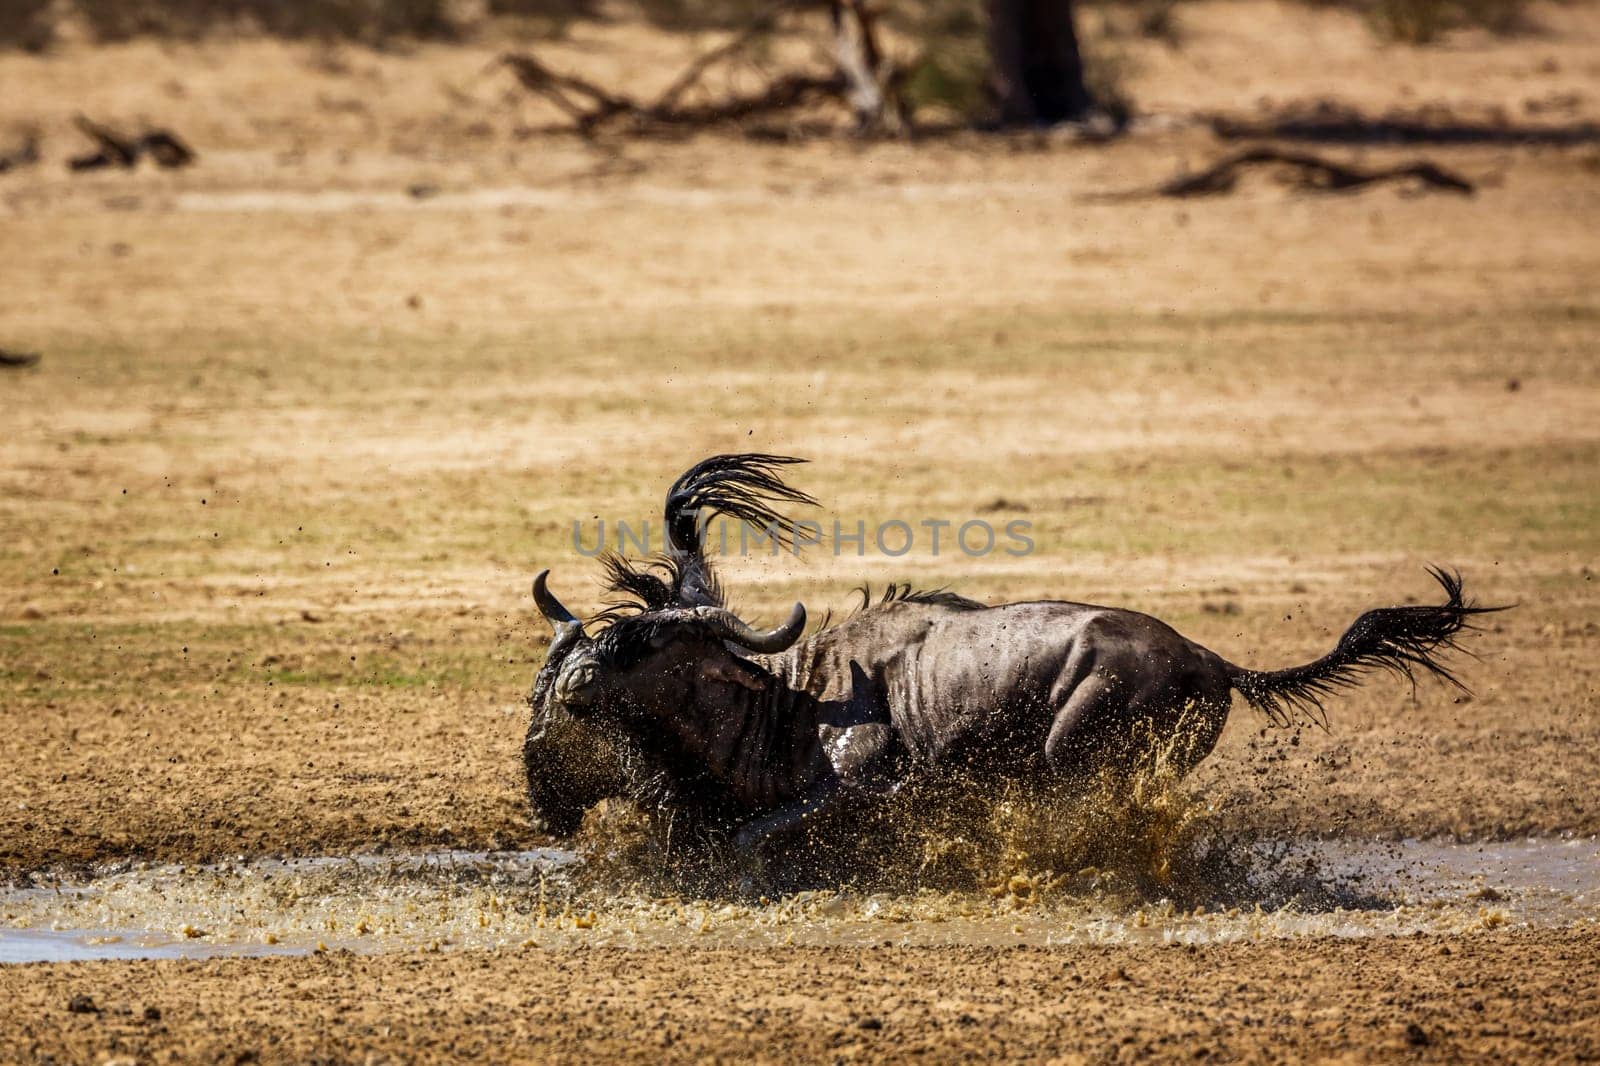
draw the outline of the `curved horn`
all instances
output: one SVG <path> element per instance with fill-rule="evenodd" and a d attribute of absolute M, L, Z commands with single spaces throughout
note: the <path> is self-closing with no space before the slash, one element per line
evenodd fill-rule
<path fill-rule="evenodd" d="M 579 619 L 570 612 L 547 588 L 547 579 L 550 571 L 546 569 L 539 572 L 533 580 L 532 592 L 537 606 L 543 616 L 554 626 L 558 628 L 565 625 L 581 625 Z"/>
<path fill-rule="evenodd" d="M 776 653 L 787 649 L 797 641 L 806 624 L 806 611 L 802 603 L 796 603 L 787 619 L 776 628 L 769 631 L 756 630 L 725 608 L 702 607 L 697 613 L 716 630 L 721 638 L 757 653 Z"/>

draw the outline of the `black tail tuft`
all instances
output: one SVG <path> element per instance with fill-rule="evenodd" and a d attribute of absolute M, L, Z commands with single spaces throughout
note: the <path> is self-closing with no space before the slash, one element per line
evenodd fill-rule
<path fill-rule="evenodd" d="M 1403 676 L 1415 686 L 1419 670 L 1465 691 L 1465 687 L 1436 656 L 1449 651 L 1462 651 L 1457 638 L 1471 628 L 1472 616 L 1507 609 L 1503 607 L 1479 607 L 1464 600 L 1460 574 L 1429 566 L 1429 573 L 1441 584 L 1448 598 L 1443 605 L 1390 607 L 1366 612 L 1347 630 L 1331 653 L 1307 665 L 1274 671 L 1252 671 L 1230 665 L 1232 685 L 1256 709 L 1276 725 L 1287 726 L 1300 717 L 1326 728 L 1326 716 L 1322 699 L 1357 684 L 1366 673 L 1376 667 Z"/>
<path fill-rule="evenodd" d="M 704 525 L 719 514 L 760 526 L 782 547 L 793 546 L 794 525 L 776 506 L 782 503 L 816 505 L 811 495 L 786 485 L 779 475 L 780 468 L 806 460 L 762 453 L 716 455 L 700 462 L 676 479 L 668 492 L 664 514 L 668 537 L 667 550 L 638 564 L 610 551 L 601 558 L 606 584 L 613 596 L 607 609 L 590 621 L 613 620 L 644 611 L 708 605 L 725 606 L 725 597 L 703 548 Z"/>
<path fill-rule="evenodd" d="M 706 523 L 720 514 L 765 529 L 780 546 L 792 548 L 794 525 L 776 506 L 786 504 L 813 506 L 817 501 L 812 496 L 785 483 L 780 475 L 781 468 L 806 461 L 798 458 L 761 453 L 716 455 L 698 463 L 675 481 L 666 497 L 665 516 L 668 538 L 667 562 L 672 581 L 672 602 L 681 606 L 725 605 L 725 597 L 701 543 Z"/>
<path fill-rule="evenodd" d="M 811 506 L 818 503 L 813 497 L 786 484 L 778 474 L 782 467 L 806 461 L 798 458 L 760 453 L 716 455 L 695 465 L 676 480 L 667 494 L 665 513 L 671 547 L 676 552 L 697 552 L 702 529 L 697 523 L 721 515 L 763 526 L 775 525 L 780 535 L 788 536 L 789 519 L 773 506 L 774 502 Z"/>

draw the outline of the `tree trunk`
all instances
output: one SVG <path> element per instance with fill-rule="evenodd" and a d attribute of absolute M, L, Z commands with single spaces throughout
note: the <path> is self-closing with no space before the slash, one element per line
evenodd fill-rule
<path fill-rule="evenodd" d="M 990 85 L 998 110 L 999 121 L 1006 125 L 1037 125 L 1079 120 L 1088 116 L 1094 102 L 1086 86 L 1074 23 L 1072 0 L 987 0 L 991 64 Z"/>
<path fill-rule="evenodd" d="M 848 87 L 848 102 L 854 114 L 858 133 L 903 133 L 910 120 L 893 85 L 894 65 L 885 60 L 877 31 L 877 15 L 865 0 L 830 0 L 830 16 L 834 31 L 834 52 L 836 64 Z"/>

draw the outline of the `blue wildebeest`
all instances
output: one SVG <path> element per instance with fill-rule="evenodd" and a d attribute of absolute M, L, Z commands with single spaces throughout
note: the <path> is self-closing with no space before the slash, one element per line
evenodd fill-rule
<path fill-rule="evenodd" d="M 703 550 L 703 520 L 714 513 L 766 525 L 779 516 L 774 505 L 813 503 L 778 476 L 792 458 L 755 454 L 711 457 L 681 476 L 667 497 L 667 553 L 644 567 L 613 554 L 604 559 L 612 591 L 627 599 L 585 625 L 552 594 L 543 571 L 533 581 L 533 598 L 556 632 L 529 699 L 534 715 L 524 750 L 530 798 L 548 830 L 572 832 L 588 806 L 607 795 L 630 795 L 703 828 L 719 829 L 745 850 L 794 833 L 814 817 L 894 792 L 908 782 L 960 775 L 965 781 L 1075 783 L 1106 771 L 1131 773 L 1156 745 L 1188 729 L 1176 769 L 1184 774 L 1213 750 L 1228 717 L 1234 692 L 1274 724 L 1324 720 L 1321 701 L 1377 669 L 1459 683 L 1439 658 L 1483 609 L 1464 600 L 1459 575 L 1432 568 L 1446 598 L 1440 605 L 1384 607 L 1361 615 L 1325 656 L 1303 665 L 1265 672 L 1237 666 L 1144 613 L 1069 602 L 1037 601 L 988 606 L 957 595 L 896 587 L 844 620 L 804 635 L 806 612 L 799 603 L 777 627 L 758 630 L 729 609 Z"/>

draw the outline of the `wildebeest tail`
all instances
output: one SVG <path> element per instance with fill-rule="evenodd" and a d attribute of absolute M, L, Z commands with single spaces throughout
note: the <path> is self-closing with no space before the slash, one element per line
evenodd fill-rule
<path fill-rule="evenodd" d="M 774 505 L 791 504 L 814 507 L 816 499 L 784 482 L 780 473 L 785 466 L 806 462 L 799 458 L 761 453 L 723 454 L 705 459 L 680 476 L 669 489 L 664 511 L 671 547 L 676 551 L 698 551 L 701 530 L 697 524 L 721 515 L 760 526 L 774 526 L 777 537 L 787 537 L 790 519 Z"/>
<path fill-rule="evenodd" d="M 706 523 L 720 515 L 755 526 L 782 547 L 794 546 L 795 524 L 780 508 L 789 505 L 814 506 L 817 501 L 808 494 L 787 484 L 781 475 L 786 467 L 806 461 L 788 456 L 760 453 L 713 455 L 683 473 L 670 487 L 663 510 L 667 539 L 664 552 L 639 564 L 613 551 L 600 559 L 607 574 L 607 585 L 614 596 L 609 607 L 590 621 L 616 618 L 643 610 L 659 610 L 674 607 L 726 606 L 726 598 L 702 543 Z"/>
<path fill-rule="evenodd" d="M 1419 673 L 1430 674 L 1465 691 L 1465 687 L 1439 658 L 1442 653 L 1461 650 L 1458 640 L 1476 615 L 1506 608 L 1477 606 L 1463 599 L 1461 576 L 1432 566 L 1428 570 L 1446 591 L 1446 603 L 1435 606 L 1405 606 L 1374 609 L 1360 616 L 1343 635 L 1332 652 L 1308 664 L 1275 671 L 1253 671 L 1228 664 L 1231 683 L 1249 704 L 1277 725 L 1291 725 L 1298 715 L 1320 725 L 1327 724 L 1322 699 L 1356 684 L 1372 669 L 1388 670 L 1415 683 Z"/>
<path fill-rule="evenodd" d="M 789 505 L 814 506 L 816 499 L 784 482 L 783 468 L 806 461 L 788 456 L 759 453 L 717 455 L 702 461 L 680 476 L 670 488 L 665 505 L 665 518 L 668 540 L 665 564 L 670 576 L 670 601 L 683 606 L 725 605 L 725 596 L 701 542 L 705 524 L 720 515 L 760 528 L 782 547 L 793 547 L 794 527 L 791 520 L 780 508 Z"/>

